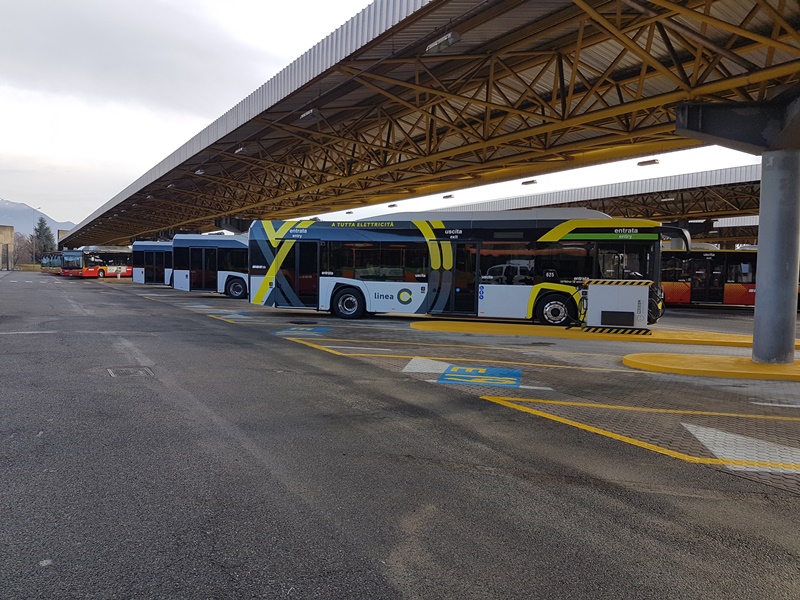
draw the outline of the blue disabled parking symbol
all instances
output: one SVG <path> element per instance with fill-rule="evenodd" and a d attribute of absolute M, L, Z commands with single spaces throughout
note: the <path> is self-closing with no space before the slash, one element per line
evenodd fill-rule
<path fill-rule="evenodd" d="M 520 387 L 521 381 L 521 371 L 512 369 L 495 368 L 476 366 L 451 366 L 438 378 L 438 383 L 451 384 L 473 385 L 507 387 Z"/>

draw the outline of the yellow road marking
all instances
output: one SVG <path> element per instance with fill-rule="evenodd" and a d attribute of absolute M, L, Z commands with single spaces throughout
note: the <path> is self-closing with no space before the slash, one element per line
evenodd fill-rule
<path fill-rule="evenodd" d="M 310 343 L 306 339 L 291 337 L 284 338 L 341 356 L 352 357 L 376 357 L 385 358 L 406 359 L 410 360 L 416 358 L 426 359 L 447 362 L 466 362 L 473 363 L 478 362 L 494 364 L 524 366 L 560 369 L 591 371 L 624 373 L 629 374 L 639 374 L 644 373 L 640 371 L 594 367 L 589 367 L 535 363 L 516 361 L 505 361 L 482 358 L 478 359 L 474 357 L 448 357 L 413 355 L 398 355 L 363 353 L 353 353 L 335 352 L 324 346 Z"/>
<path fill-rule="evenodd" d="M 375 340 L 366 340 L 367 341 L 383 344 L 406 345 L 428 347 L 438 347 L 447 348 L 452 347 L 474 349 L 484 349 L 518 351 L 526 352 L 531 350 L 525 347 L 513 348 L 502 346 L 459 344 L 425 343 L 419 342 Z M 553 355 L 583 356 L 602 357 L 611 357 L 618 358 L 618 354 L 570 352 L 552 351 L 548 348 L 547 353 Z M 320 341 L 346 343 L 364 343 L 365 340 L 357 340 L 337 338 L 326 338 L 318 337 L 317 340 Z"/>
<path fill-rule="evenodd" d="M 307 339 L 291 337 L 285 337 L 285 339 L 306 345 L 315 349 L 324 351 L 339 356 L 350 356 L 349 354 L 345 354 L 331 349 L 321 345 L 316 344 L 307 340 Z M 384 356 L 382 355 L 376 355 L 379 356 Z"/>
<path fill-rule="evenodd" d="M 572 420 L 561 417 L 510 401 L 502 397 L 482 396 L 482 399 L 507 407 L 574 427 L 582 430 L 600 435 L 690 463 L 708 465 L 758 467 L 793 470 L 800 470 L 800 464 L 745 460 L 698 457 L 675 451 L 660 446 Z"/>
<path fill-rule="evenodd" d="M 654 408 L 604 404 L 587 402 L 550 400 L 508 397 L 490 397 L 496 399 L 514 402 L 534 403 L 578 407 L 597 408 L 609 410 L 644 412 L 660 414 L 677 414 L 686 415 L 743 418 L 783 421 L 795 421 L 800 422 L 800 417 L 795 417 L 775 415 L 764 415 L 741 413 L 733 413 L 671 409 L 662 409 Z"/>
<path fill-rule="evenodd" d="M 228 323 L 235 324 L 239 324 L 240 322 L 216 315 L 206 315 L 211 318 L 220 320 Z"/>

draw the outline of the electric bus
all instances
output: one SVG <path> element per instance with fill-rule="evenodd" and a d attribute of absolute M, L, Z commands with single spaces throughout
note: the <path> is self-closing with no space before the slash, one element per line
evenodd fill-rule
<path fill-rule="evenodd" d="M 248 297 L 248 245 L 247 236 L 241 235 L 203 234 L 176 234 L 172 240 L 173 262 L 173 287 L 177 290 L 215 292 L 234 298 L 240 299 Z"/>
<path fill-rule="evenodd" d="M 660 279 L 661 235 L 679 236 L 688 247 L 689 237 L 685 230 L 663 227 L 658 222 L 641 219 L 616 219 L 591 209 L 542 209 L 496 212 L 438 212 L 397 214 L 356 221 L 295 220 L 291 221 L 254 221 L 249 230 L 250 258 L 250 300 L 253 304 L 329 311 L 340 318 L 352 319 L 373 313 L 402 313 L 531 319 L 546 325 L 566 325 L 580 321 L 584 308 L 585 282 L 592 279 L 649 280 L 648 321 L 653 324 L 664 312 Z"/>
<path fill-rule="evenodd" d="M 171 285 L 173 270 L 173 254 L 171 241 L 135 241 L 132 246 L 133 260 L 133 283 L 150 284 Z"/>

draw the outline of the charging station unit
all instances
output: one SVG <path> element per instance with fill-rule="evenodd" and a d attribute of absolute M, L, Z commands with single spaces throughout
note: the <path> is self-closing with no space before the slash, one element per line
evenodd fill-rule
<path fill-rule="evenodd" d="M 584 327 L 602 327 L 640 329 L 647 329 L 648 321 L 648 311 L 649 289 L 653 282 L 648 280 L 590 280 L 585 283 L 587 287 L 587 309 Z"/>

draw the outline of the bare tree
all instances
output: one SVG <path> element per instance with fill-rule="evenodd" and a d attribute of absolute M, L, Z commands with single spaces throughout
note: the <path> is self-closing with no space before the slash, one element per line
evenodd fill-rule
<path fill-rule="evenodd" d="M 13 261 L 15 265 L 24 264 L 28 263 L 33 264 L 33 251 L 32 236 L 28 236 L 18 232 L 15 232 L 14 237 L 14 248 Z"/>

